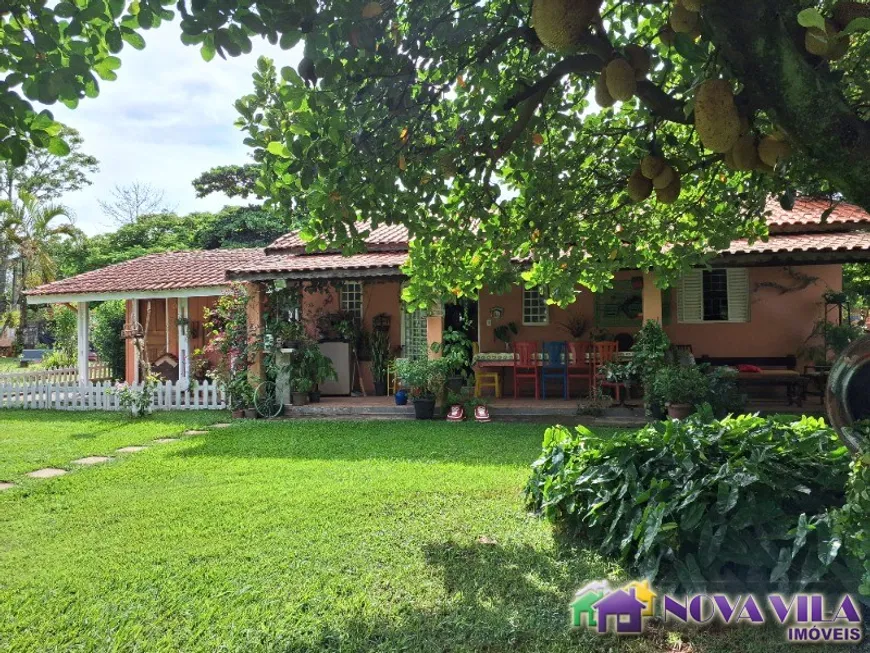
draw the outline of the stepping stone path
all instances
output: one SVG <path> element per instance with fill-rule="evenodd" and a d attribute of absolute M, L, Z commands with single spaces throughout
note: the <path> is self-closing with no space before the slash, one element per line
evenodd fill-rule
<path fill-rule="evenodd" d="M 0 491 L 11 489 L 12 488 L 16 486 L 12 483 L 4 482 L 0 482 Z"/>
<path fill-rule="evenodd" d="M 142 451 L 148 447 L 142 446 L 126 446 L 128 447 L 123 447 L 116 450 L 117 452 L 122 453 L 134 453 Z"/>
<path fill-rule="evenodd" d="M 155 443 L 161 444 L 175 442 L 179 442 L 178 438 L 159 438 L 152 441 Z"/>
<path fill-rule="evenodd" d="M 232 425 L 228 423 L 215 423 L 217 424 L 212 424 L 210 428 L 220 429 L 227 428 L 231 427 Z"/>
<path fill-rule="evenodd" d="M 26 475 L 32 478 L 41 479 L 54 478 L 66 474 L 66 470 L 55 468 L 43 468 L 29 473 Z"/>
<path fill-rule="evenodd" d="M 188 430 L 183 433 L 183 435 L 190 436 L 204 435 L 208 434 L 208 431 L 202 430 Z"/>
<path fill-rule="evenodd" d="M 73 464 L 86 465 L 93 465 L 107 462 L 113 459 L 109 457 L 103 456 L 90 456 L 86 457 L 72 461 Z"/>

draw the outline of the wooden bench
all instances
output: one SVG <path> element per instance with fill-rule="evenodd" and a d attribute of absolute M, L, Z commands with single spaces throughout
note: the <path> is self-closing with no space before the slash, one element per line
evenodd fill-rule
<path fill-rule="evenodd" d="M 700 363 L 704 363 L 714 366 L 727 366 L 735 368 L 740 365 L 753 365 L 762 369 L 762 372 L 738 372 L 736 380 L 739 387 L 744 388 L 751 386 L 781 387 L 785 388 L 789 405 L 796 402 L 798 406 L 802 406 L 807 391 L 808 379 L 802 375 L 796 370 L 797 360 L 795 356 L 776 357 L 714 357 L 704 356 L 696 360 Z"/>

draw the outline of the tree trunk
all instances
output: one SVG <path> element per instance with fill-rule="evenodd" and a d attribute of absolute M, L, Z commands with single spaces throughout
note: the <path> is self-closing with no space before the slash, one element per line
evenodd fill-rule
<path fill-rule="evenodd" d="M 822 59 L 807 54 L 804 48 L 804 29 L 796 22 L 800 5 L 792 0 L 731 0 L 731 2 L 705 2 L 703 14 L 707 31 L 738 79 L 744 84 L 752 108 L 765 110 L 788 137 L 793 146 L 802 150 L 815 163 L 820 174 L 848 199 L 870 211 L 870 124 L 859 117 L 848 103 L 837 78 Z"/>

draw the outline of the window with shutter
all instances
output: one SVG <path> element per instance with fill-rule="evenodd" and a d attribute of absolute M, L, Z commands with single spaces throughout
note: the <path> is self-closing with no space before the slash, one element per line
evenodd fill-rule
<path fill-rule="evenodd" d="M 678 302 L 678 321 L 684 323 L 703 322 L 703 271 L 699 270 L 691 270 L 682 278 L 679 289 Z"/>
<path fill-rule="evenodd" d="M 677 302 L 678 312 L 678 321 L 682 323 L 723 322 L 750 322 L 749 270 L 743 268 L 727 269 L 720 268 L 711 270 L 693 270 L 685 275 L 680 283 Z"/>
<path fill-rule="evenodd" d="M 750 322 L 750 303 L 749 280 L 748 270 L 744 268 L 727 269 L 728 318 L 728 322 Z"/>

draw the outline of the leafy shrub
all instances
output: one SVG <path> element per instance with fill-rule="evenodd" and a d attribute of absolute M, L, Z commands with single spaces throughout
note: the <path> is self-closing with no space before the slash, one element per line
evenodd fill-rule
<path fill-rule="evenodd" d="M 48 330 L 54 338 L 54 342 L 51 353 L 43 359 L 43 367 L 48 368 L 59 368 L 74 367 L 77 362 L 77 311 L 65 306 L 57 306 L 52 310 L 48 320 Z"/>
<path fill-rule="evenodd" d="M 632 433 L 598 436 L 580 426 L 574 434 L 562 426 L 546 430 L 542 457 L 533 464 L 533 473 L 526 489 L 528 503 L 569 534 L 609 555 L 618 556 L 632 571 L 669 590 L 700 591 L 708 587 L 742 592 L 746 587 L 806 587 L 827 576 L 834 566 L 847 576 L 837 556 L 841 541 L 832 532 L 829 509 L 842 504 L 850 454 L 821 420 L 744 416 L 720 420 L 698 415 L 682 422 L 655 423 Z"/>
<path fill-rule="evenodd" d="M 121 300 L 103 302 L 92 311 L 93 321 L 93 327 L 91 333 L 91 340 L 100 360 L 110 367 L 114 379 L 121 379 L 125 378 L 126 356 L 125 342 L 121 337 L 121 332 L 124 328 L 126 321 L 125 301 Z"/>
<path fill-rule="evenodd" d="M 870 422 L 864 421 L 855 425 L 855 429 L 863 438 L 863 449 L 853 462 L 847 489 L 846 503 L 838 514 L 838 531 L 843 538 L 846 550 L 864 566 L 860 589 L 861 593 L 870 596 Z"/>
<path fill-rule="evenodd" d="M 660 399 L 663 403 L 684 404 L 694 404 L 704 401 L 707 397 L 709 385 L 707 377 L 698 366 L 690 366 L 686 367 L 673 365 L 660 368 L 654 375 L 652 383 L 652 390 L 653 396 Z"/>

